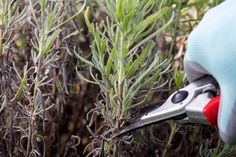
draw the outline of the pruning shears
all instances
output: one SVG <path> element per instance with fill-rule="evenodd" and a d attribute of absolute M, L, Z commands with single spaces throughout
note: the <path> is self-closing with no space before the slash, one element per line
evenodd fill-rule
<path fill-rule="evenodd" d="M 124 125 L 118 132 L 113 135 L 113 137 L 119 136 L 125 133 L 145 126 L 163 121 L 171 120 L 175 120 L 182 124 L 196 123 L 210 125 L 216 125 L 217 123 L 218 110 L 219 110 L 220 97 L 217 93 L 218 86 L 216 81 L 210 76 L 204 76 L 170 95 L 166 101 L 153 104 L 142 109 L 127 121 Z"/>

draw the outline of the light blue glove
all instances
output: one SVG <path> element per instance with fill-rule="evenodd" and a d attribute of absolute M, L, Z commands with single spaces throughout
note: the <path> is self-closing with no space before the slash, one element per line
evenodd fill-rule
<path fill-rule="evenodd" d="M 184 65 L 188 80 L 191 82 L 201 77 L 206 74 L 212 75 L 217 81 L 220 87 L 221 93 L 221 99 L 219 112 L 218 117 L 218 124 L 220 135 L 223 141 L 229 144 L 236 144 L 236 0 L 226 0 L 224 2 L 207 12 L 200 23 L 196 28 L 190 35 L 188 41 L 188 46 L 186 54 L 184 60 Z"/>

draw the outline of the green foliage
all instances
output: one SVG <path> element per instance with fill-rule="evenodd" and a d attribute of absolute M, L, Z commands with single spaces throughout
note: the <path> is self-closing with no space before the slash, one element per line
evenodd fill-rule
<path fill-rule="evenodd" d="M 61 30 L 57 29 L 53 29 L 57 24 L 58 17 L 63 16 L 61 12 L 62 6 L 58 3 L 50 3 L 49 1 L 41 0 L 39 2 L 40 6 L 40 10 L 39 15 L 35 13 L 34 2 L 33 0 L 30 0 L 31 13 L 33 14 L 33 19 L 32 23 L 36 23 L 34 24 L 35 30 L 34 34 L 36 38 L 31 40 L 34 47 L 31 51 L 32 58 L 33 64 L 29 67 L 27 62 L 24 68 L 23 78 L 17 71 L 16 65 L 14 69 L 21 81 L 19 88 L 12 101 L 17 101 L 20 97 L 22 95 L 26 96 L 28 100 L 26 103 L 30 106 L 31 110 L 29 111 L 23 106 L 27 105 L 20 102 L 18 102 L 19 106 L 26 112 L 29 119 L 28 127 L 28 133 L 25 132 L 21 139 L 22 140 L 28 140 L 26 150 L 22 149 L 23 155 L 28 156 L 34 153 L 38 148 L 32 144 L 30 144 L 30 140 L 36 138 L 42 140 L 44 145 L 45 143 L 43 137 L 37 132 L 33 126 L 37 121 L 38 118 L 44 121 L 45 117 L 45 112 L 56 104 L 49 104 L 50 97 L 46 96 L 48 94 L 42 92 L 42 88 L 53 80 L 49 80 L 49 72 L 52 68 L 54 62 L 60 58 L 55 51 L 55 54 L 49 54 L 52 50 L 55 41 L 59 36 Z M 45 145 L 42 153 L 43 157 L 45 154 Z M 47 4 L 51 6 L 46 8 Z M 33 71 L 34 75 L 31 75 Z M 32 93 L 29 91 L 33 91 Z"/>
<path fill-rule="evenodd" d="M 165 21 L 162 17 L 166 14 L 172 12 L 172 7 L 163 7 L 156 10 L 156 4 L 154 0 L 143 1 L 135 0 L 119 0 L 115 1 L 111 0 L 106 0 L 104 8 L 110 17 L 107 17 L 102 28 L 101 28 L 96 24 L 89 23 L 88 15 L 90 11 L 88 7 L 85 13 L 86 24 L 94 39 L 91 45 L 91 50 L 92 56 L 91 61 L 77 54 L 78 58 L 89 66 L 91 77 L 92 75 L 93 80 L 89 81 L 99 85 L 101 92 L 100 100 L 96 105 L 96 114 L 101 115 L 104 120 L 103 122 L 106 127 L 97 130 L 106 130 L 99 136 L 105 144 L 106 148 L 113 148 L 114 153 L 117 153 L 115 148 L 117 143 L 112 141 L 107 135 L 120 128 L 127 117 L 129 110 L 141 104 L 147 100 L 147 94 L 156 90 L 151 86 L 159 80 L 160 80 L 162 75 L 168 72 L 170 60 L 163 57 L 161 53 L 154 49 L 155 44 L 151 39 L 159 35 L 168 28 L 173 20 L 174 14 L 169 19 L 169 21 Z M 142 91 L 148 87 L 148 91 L 140 96 Z M 110 149 L 106 149 L 105 154 L 109 154 Z M 83 79 L 82 74 L 77 74 Z M 93 136 L 99 133 L 92 133 Z M 101 142 L 101 149 L 104 149 Z"/>
<path fill-rule="evenodd" d="M 19 98 L 22 92 L 26 87 L 27 86 L 28 72 L 28 68 L 27 70 L 28 66 L 29 65 L 25 65 L 24 70 L 23 77 L 23 79 L 17 71 L 17 69 L 14 63 L 13 62 L 14 68 L 17 74 L 21 81 L 21 83 L 17 92 L 14 97 L 11 101 L 16 100 L 14 99 Z"/>
<path fill-rule="evenodd" d="M 26 8 L 19 10 L 18 1 L 14 2 L 14 1 L 9 2 L 8 0 L 0 0 L 0 55 L 5 54 L 8 49 L 10 48 L 10 44 L 13 42 L 12 37 L 12 32 L 22 27 L 25 22 L 26 12 Z"/>
<path fill-rule="evenodd" d="M 235 146 L 225 145 L 222 151 L 217 155 L 215 156 L 218 157 L 232 157 L 236 155 L 236 150 Z"/>
<path fill-rule="evenodd" d="M 153 24 L 164 14 L 169 11 L 169 8 L 164 8 L 145 18 L 145 12 L 154 4 L 150 1 L 141 5 L 134 1 L 118 1 L 119 5 L 112 1 L 106 1 L 107 8 L 112 16 L 111 19 L 107 18 L 103 32 L 99 30 L 98 26 L 95 26 L 89 22 L 87 17 L 85 14 L 86 23 L 94 38 L 94 40 L 91 46 L 93 56 L 92 57 L 92 62 L 86 60 L 80 56 L 78 56 L 81 60 L 100 71 L 101 79 L 97 78 L 92 72 L 93 79 L 100 85 L 102 91 L 109 91 L 109 93 L 114 93 L 113 97 L 118 97 L 122 102 L 123 111 L 125 111 L 133 106 L 132 102 L 132 98 L 143 88 L 156 80 L 161 74 L 160 70 L 166 68 L 167 60 L 162 61 L 161 53 L 152 53 L 154 45 L 153 41 L 146 42 L 146 39 L 159 34 L 170 24 L 170 21 L 157 31 L 153 31 L 152 29 L 145 29 Z M 139 8 L 147 8 L 141 11 L 141 13 Z M 108 55 L 108 59 L 104 58 Z M 118 8 L 114 9 L 115 5 Z M 120 7 L 121 4 L 124 7 Z"/>
<path fill-rule="evenodd" d="M 14 2 L 12 1 L 10 2 L 6 0 L 1 0 L 0 3 L 0 22 L 1 28 L 3 28 L 5 30 L 10 30 L 14 29 L 17 24 L 21 23 L 22 26 L 22 19 L 24 22 L 24 19 L 26 15 L 25 8 L 24 9 L 20 11 L 19 9 L 18 2 Z"/>
<path fill-rule="evenodd" d="M 174 92 L 174 91 L 179 89 L 183 87 L 185 85 L 186 81 L 187 81 L 186 76 L 183 70 L 182 70 L 178 68 L 176 68 L 173 73 L 173 75 L 170 81 L 169 86 L 170 91 Z M 174 82 L 174 89 L 172 89 L 172 82 Z"/>
<path fill-rule="evenodd" d="M 25 7 L 25 3 L 17 0 L 0 0 L 0 78 L 2 82 L 0 84 L 0 97 L 1 103 L 0 110 L 2 113 L 14 118 L 7 127 L 11 127 L 12 129 L 6 128 L 4 135 L 8 136 L 8 134 L 16 134 L 14 138 L 18 138 L 16 143 L 10 143 L 12 148 L 7 151 L 9 156 L 46 156 L 46 147 L 44 135 L 46 132 L 46 123 L 48 111 L 54 107 L 56 103 L 59 104 L 62 100 L 52 100 L 53 90 L 55 87 L 54 94 L 58 91 L 61 95 L 65 93 L 64 88 L 66 89 L 66 82 L 62 83 L 53 76 L 53 73 L 60 70 L 58 61 L 61 57 L 59 53 L 61 50 L 61 40 L 58 40 L 63 32 L 62 26 L 69 23 L 74 18 L 85 8 L 85 3 L 80 10 L 71 16 L 67 16 L 65 11 L 67 3 L 63 3 L 60 1 L 42 0 L 38 1 L 34 0 L 29 0 Z M 21 37 L 29 29 L 31 38 L 27 40 L 30 42 L 26 44 Z M 64 86 L 60 90 L 57 84 L 63 84 Z M 1 123 L 8 120 L 6 119 L 3 120 L 1 115 Z M 68 37 L 71 34 L 65 33 Z M 0 146 L 0 153 L 3 150 Z M 13 104 L 14 112 L 12 109 L 12 103 Z M 23 58 L 21 60 L 17 58 Z M 2 124 L 0 125 L 7 126 Z"/>
<path fill-rule="evenodd" d="M 222 149 L 223 150 L 219 150 L 216 148 L 217 149 L 213 149 L 213 151 L 209 154 L 212 154 L 208 156 L 213 157 L 234 157 L 236 154 L 236 147 L 231 145 L 224 145 Z"/>

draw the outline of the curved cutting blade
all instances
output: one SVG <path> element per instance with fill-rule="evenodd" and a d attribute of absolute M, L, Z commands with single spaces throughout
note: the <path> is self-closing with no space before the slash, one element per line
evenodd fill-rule
<path fill-rule="evenodd" d="M 124 127 L 112 136 L 112 138 L 114 138 L 123 134 L 131 131 L 134 130 L 144 127 L 148 125 L 152 125 L 152 124 L 170 119 L 174 119 L 174 117 L 172 116 L 168 116 L 161 118 L 157 118 L 158 114 L 161 110 L 160 109 L 166 102 L 164 101 L 160 101 L 162 102 L 154 103 L 146 107 L 141 109 L 140 111 L 136 113 L 136 116 L 135 116 L 130 120 L 125 123 Z M 179 113 L 175 118 L 177 119 L 179 118 L 183 118 L 183 114 L 181 117 Z M 185 114 L 184 117 L 186 117 Z"/>

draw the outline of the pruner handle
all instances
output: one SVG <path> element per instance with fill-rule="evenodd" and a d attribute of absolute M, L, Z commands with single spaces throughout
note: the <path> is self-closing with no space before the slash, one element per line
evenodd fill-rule
<path fill-rule="evenodd" d="M 204 106 L 203 112 L 210 125 L 215 125 L 217 124 L 217 120 L 219 108 L 220 102 L 220 96 L 215 96 L 217 97 L 212 98 L 205 107 Z"/>

